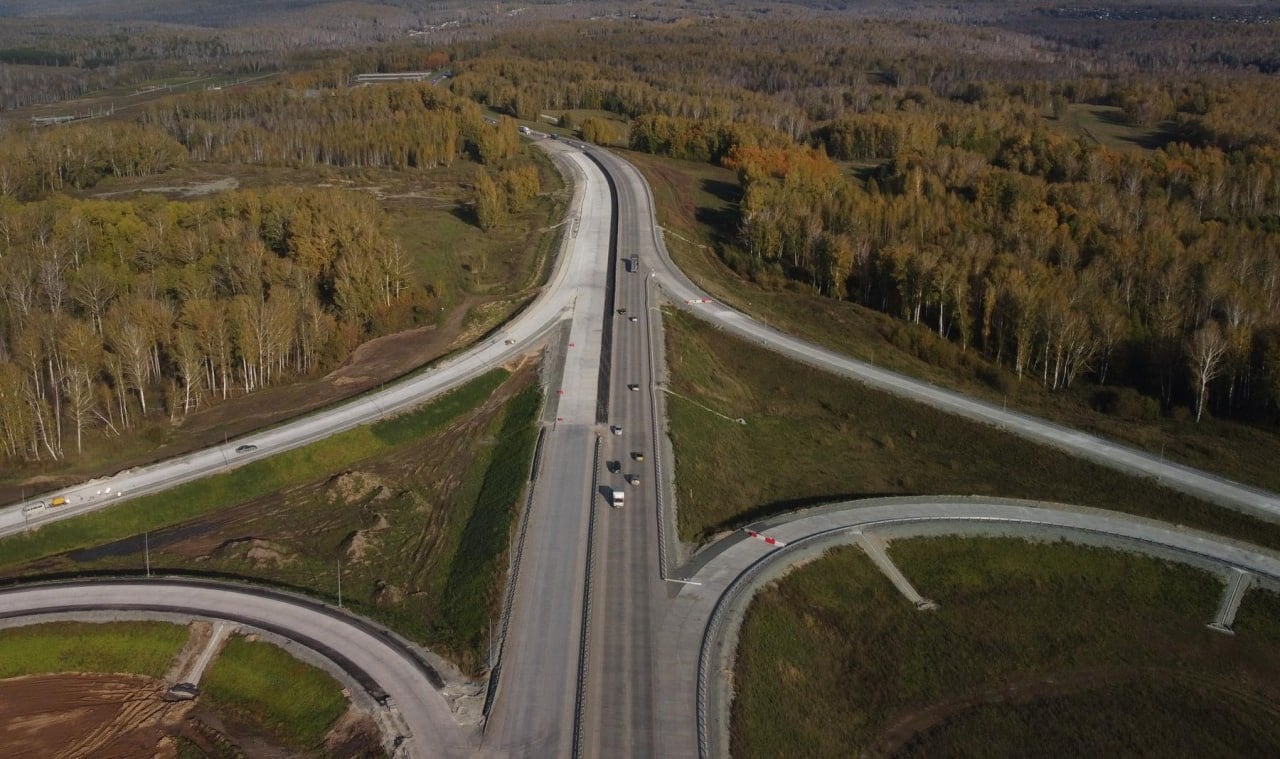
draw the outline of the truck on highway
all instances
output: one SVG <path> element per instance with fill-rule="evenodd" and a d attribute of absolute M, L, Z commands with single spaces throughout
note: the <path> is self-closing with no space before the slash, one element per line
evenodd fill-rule
<path fill-rule="evenodd" d="M 622 508 L 624 505 L 624 500 L 625 496 L 623 490 L 615 487 L 616 488 L 612 488 L 612 495 L 611 504 L 613 508 Z"/>

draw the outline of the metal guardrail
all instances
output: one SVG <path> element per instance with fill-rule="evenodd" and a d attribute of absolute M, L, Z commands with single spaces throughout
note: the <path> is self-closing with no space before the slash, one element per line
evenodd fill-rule
<path fill-rule="evenodd" d="M 583 600 L 583 606 L 578 674 L 576 690 L 573 745 L 572 754 L 573 759 L 580 759 L 583 755 L 583 736 L 585 728 L 586 690 L 589 663 L 592 577 L 594 566 L 596 513 L 597 509 L 596 502 L 601 445 L 601 438 L 597 435 L 594 448 L 592 483 L 590 491 L 586 569 Z"/>

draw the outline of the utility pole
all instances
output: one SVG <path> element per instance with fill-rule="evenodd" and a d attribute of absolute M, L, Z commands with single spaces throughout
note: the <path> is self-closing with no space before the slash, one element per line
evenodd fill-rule
<path fill-rule="evenodd" d="M 144 532 L 144 556 L 146 577 L 151 577 L 149 558 L 149 532 Z"/>
<path fill-rule="evenodd" d="M 338 605 L 341 609 L 343 607 L 342 596 L 342 588 L 341 581 L 342 577 L 341 562 L 340 558 L 335 561 L 337 561 L 337 589 Z"/>

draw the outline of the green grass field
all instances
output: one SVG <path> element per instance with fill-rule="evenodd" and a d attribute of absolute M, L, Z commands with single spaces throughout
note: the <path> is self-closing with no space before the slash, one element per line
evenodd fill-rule
<path fill-rule="evenodd" d="M 1036 544 L 1010 539 L 935 538 L 894 541 L 889 554 L 922 594 L 941 604 L 935 612 L 917 612 L 855 547 L 837 548 L 761 591 L 748 610 L 739 644 L 732 715 L 732 754 L 739 757 L 889 755 L 1019 755 L 1033 746 L 1035 755 L 1273 755 L 1280 747 L 1275 711 L 1280 702 L 1280 637 L 1246 631 L 1232 638 L 1207 630 L 1223 586 L 1207 573 L 1139 556 L 1060 543 Z"/>
<path fill-rule="evenodd" d="M 295 658 L 275 645 L 234 636 L 211 666 L 200 683 L 202 691 L 220 713 L 265 731 L 291 749 L 305 751 L 316 749 L 335 721 L 348 707 L 340 685 L 327 673 Z"/>
<path fill-rule="evenodd" d="M 1209 530 L 1273 547 L 1280 547 L 1280 527 L 1161 488 L 1151 480 L 1129 476 L 988 427 L 934 410 L 798 364 L 717 331 L 683 312 L 667 313 L 667 360 L 675 396 L 668 398 L 669 425 L 675 451 L 679 531 L 682 539 L 700 544 L 720 532 L 770 514 L 814 503 L 875 496 L 932 494 L 1005 496 L 1054 501 L 1125 511 Z M 748 422 L 743 426 L 716 416 L 702 407 Z"/>
<path fill-rule="evenodd" d="M 1034 379 L 1019 383 L 1012 374 L 937 337 L 926 327 L 914 326 L 853 303 L 814 295 L 799 284 L 763 286 L 738 275 L 724 263 L 717 251 L 734 254 L 738 190 L 736 175 L 725 168 L 625 151 L 624 156 L 639 168 L 651 185 L 668 249 L 677 264 L 713 297 L 779 329 L 839 352 L 898 372 L 1128 444 L 1177 461 L 1279 492 L 1280 486 L 1280 435 L 1275 430 L 1206 417 L 1200 424 L 1168 418 L 1140 419 L 1104 414 L 1091 408 L 1096 388 L 1080 382 L 1066 393 L 1045 391 Z"/>
<path fill-rule="evenodd" d="M 13 567 L 51 555 L 105 543 L 183 522 L 335 471 L 388 450 L 416 436 L 438 430 L 459 415 L 483 402 L 510 374 L 498 368 L 431 403 L 397 417 L 335 435 L 324 440 L 156 494 L 127 501 L 118 506 L 42 526 L 36 530 L 0 540 L 0 575 Z"/>
<path fill-rule="evenodd" d="M 172 659 L 187 641 L 189 631 L 181 625 L 157 622 L 124 622 L 102 623 L 55 622 L 0 630 L 0 679 L 24 675 L 65 672 L 138 674 L 159 678 L 166 672 Z"/>

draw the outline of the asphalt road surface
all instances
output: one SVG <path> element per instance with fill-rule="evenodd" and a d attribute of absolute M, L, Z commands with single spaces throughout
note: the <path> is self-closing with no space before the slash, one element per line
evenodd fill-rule
<path fill-rule="evenodd" d="M 656 755 L 656 707 L 657 629 L 665 599 L 658 561 L 658 533 L 657 480 L 654 465 L 660 450 L 654 437 L 653 410 L 652 342 L 662 339 L 649 316 L 648 273 L 654 259 L 653 239 L 641 219 L 635 219 L 636 206 L 626 186 L 618 186 L 619 215 L 615 271 L 615 304 L 610 385 L 610 427 L 621 427 L 620 434 L 608 434 L 601 448 L 606 464 L 600 476 L 607 490 L 620 489 L 625 493 L 625 507 L 600 509 L 595 540 L 596 551 L 591 588 L 592 611 L 580 754 L 587 757 L 651 757 Z"/>
<path fill-rule="evenodd" d="M 611 198 L 605 176 L 572 142 L 545 142 L 546 149 L 575 172 L 577 180 L 565 248 L 550 282 L 536 301 L 492 339 L 422 374 L 346 404 L 191 455 L 39 497 L 67 497 L 69 504 L 25 515 L 19 505 L 0 511 L 0 535 L 186 482 L 413 407 L 534 347 L 564 319 L 571 319 L 559 386 L 550 398 L 556 420 L 545 436 L 494 704 L 478 754 L 499 756 L 695 756 L 713 740 L 694 717 L 697 696 L 716 698 L 696 683 L 708 666 L 702 645 L 707 625 L 725 590 L 773 548 L 760 541 L 731 538 L 696 556 L 692 584 L 665 586 L 660 560 L 659 468 L 673 471 L 654 432 L 654 346 L 648 283 L 656 282 L 671 299 L 724 329 L 795 359 L 1132 473 L 1157 477 L 1164 485 L 1266 518 L 1280 518 L 1280 497 L 1156 458 L 1149 454 L 1003 409 L 827 351 L 769 328 L 710 299 L 672 265 L 654 223 L 650 191 L 634 167 L 614 155 L 590 148 L 614 179 L 618 201 L 617 240 L 611 240 Z M 1119 536 L 1114 539 L 1261 572 L 1277 572 L 1266 552 L 1137 518 L 1087 510 L 1051 509 L 988 500 L 900 499 L 887 503 L 819 510 L 765 525 L 788 542 L 897 524 L 999 524 L 1043 532 Z M 465 743 L 436 692 L 416 681 L 402 655 L 352 634 L 321 612 L 252 607 L 303 639 L 323 637 L 355 660 L 391 695 L 412 730 L 418 750 L 428 754 L 476 753 Z M 49 608 L 136 608 L 162 602 L 167 610 L 215 616 L 219 601 L 185 591 L 156 595 L 156 583 L 118 584 L 119 596 L 89 590 L 75 597 L 38 595 L 55 591 L 37 588 L 0 593 L 0 613 Z M 627 494 L 623 509 L 611 509 L 605 497 L 615 487 Z M 608 308 L 607 274 L 612 255 L 615 271 L 614 308 Z M 603 386 L 609 394 L 607 425 L 597 418 Z M 604 342 L 605 319 L 611 319 L 612 342 Z M 639 271 L 631 272 L 630 256 L 638 256 Z"/>
<path fill-rule="evenodd" d="M 562 357 L 564 371 L 547 373 L 562 376 L 561 387 L 552 389 L 548 402 L 555 404 L 555 424 L 546 432 L 540 470 L 536 479 L 507 640 L 503 644 L 500 677 L 482 743 L 483 756 L 568 756 L 573 752 L 574 726 L 590 510 L 603 502 L 592 489 L 595 445 L 600 431 L 596 419 L 612 215 L 611 198 L 603 173 L 580 153 L 562 144 L 547 143 L 549 149 L 562 151 L 573 162 L 578 180 L 579 222 L 569 241 L 573 265 L 565 285 L 574 293 L 569 338 Z"/>

